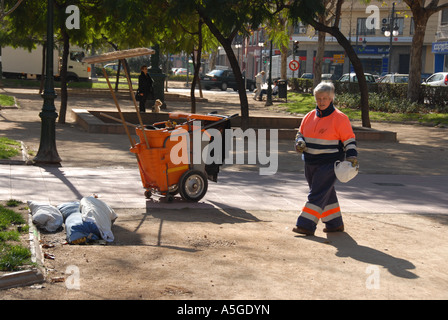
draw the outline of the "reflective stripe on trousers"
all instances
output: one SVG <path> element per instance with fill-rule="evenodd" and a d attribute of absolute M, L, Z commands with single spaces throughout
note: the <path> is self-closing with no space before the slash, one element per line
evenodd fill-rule
<path fill-rule="evenodd" d="M 305 163 L 305 176 L 309 185 L 310 189 L 308 196 L 308 200 L 305 204 L 297 221 L 297 226 L 314 231 L 319 220 L 320 219 L 326 224 L 327 228 L 336 228 L 343 224 L 341 213 L 334 186 L 337 178 L 334 173 L 334 164 L 332 163 L 320 165 L 311 165 Z"/>

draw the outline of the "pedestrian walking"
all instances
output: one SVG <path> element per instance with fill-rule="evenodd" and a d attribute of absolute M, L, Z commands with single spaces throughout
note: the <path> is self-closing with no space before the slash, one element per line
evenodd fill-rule
<path fill-rule="evenodd" d="M 260 71 L 256 76 L 256 92 L 254 98 L 254 100 L 258 100 L 257 99 L 261 100 L 261 91 L 262 91 L 261 87 L 263 83 L 265 73 L 264 71 Z"/>
<path fill-rule="evenodd" d="M 148 75 L 148 70 L 146 65 L 141 66 L 141 73 L 139 77 L 138 84 L 138 94 L 140 95 L 139 104 L 139 111 L 142 112 L 146 112 L 146 103 L 147 99 L 151 97 L 153 94 L 153 81 L 149 74 Z"/>
<path fill-rule="evenodd" d="M 307 200 L 298 218 L 294 232 L 307 235 L 314 235 L 318 221 L 322 220 L 325 224 L 324 232 L 339 232 L 344 231 L 344 225 L 335 189 L 336 177 L 334 170 L 334 162 L 346 160 L 351 162 L 353 166 L 358 166 L 356 142 L 350 121 L 346 115 L 334 107 L 333 102 L 335 94 L 335 90 L 332 83 L 321 82 L 313 91 L 317 105 L 315 109 L 306 114 L 296 135 L 295 146 L 297 152 L 303 153 L 302 157 L 305 162 L 305 176 L 310 189 Z"/>

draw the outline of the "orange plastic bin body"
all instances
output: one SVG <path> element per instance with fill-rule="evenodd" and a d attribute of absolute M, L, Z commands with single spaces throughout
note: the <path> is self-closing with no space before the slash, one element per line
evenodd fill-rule
<path fill-rule="evenodd" d="M 192 146 L 193 142 L 191 138 L 196 130 L 200 130 L 202 134 L 206 129 L 215 125 L 229 120 L 231 117 L 208 115 L 191 114 L 181 113 L 169 113 L 170 119 L 186 119 L 185 123 L 178 125 L 165 125 L 165 122 L 156 123 L 152 126 L 148 126 L 144 130 L 140 127 L 136 127 L 136 133 L 139 138 L 139 142 L 129 150 L 137 155 L 138 163 L 143 187 L 148 191 L 154 190 L 162 194 L 167 195 L 176 193 L 182 176 L 188 171 L 188 174 L 197 169 L 190 163 Z M 180 189 L 181 196 L 184 189 Z M 204 177 L 208 176 L 204 172 Z"/>
<path fill-rule="evenodd" d="M 137 144 L 130 151 L 137 154 L 140 173 L 144 189 L 154 189 L 163 194 L 167 193 L 170 187 L 176 185 L 183 173 L 189 169 L 189 163 L 184 161 L 178 164 L 173 163 L 170 156 L 172 149 L 175 145 L 180 144 L 179 148 L 183 150 L 187 150 L 186 139 L 178 138 L 178 141 L 170 141 L 171 134 L 176 135 L 180 133 L 186 134 L 187 126 L 176 126 L 175 130 L 161 129 L 151 130 L 145 129 L 144 132 L 140 128 L 136 128 L 136 132 L 141 142 Z M 146 135 L 149 146 L 148 150 L 144 134 Z"/>

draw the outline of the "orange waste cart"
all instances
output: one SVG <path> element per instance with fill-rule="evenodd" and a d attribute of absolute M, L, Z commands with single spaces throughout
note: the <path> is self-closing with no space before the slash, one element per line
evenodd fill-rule
<path fill-rule="evenodd" d="M 181 113 L 168 113 L 171 120 L 184 120 L 183 123 L 178 124 L 173 121 L 159 122 L 149 126 L 136 128 L 136 133 L 139 138 L 140 142 L 131 147 L 130 151 L 136 154 L 143 186 L 146 190 L 145 195 L 148 199 L 155 192 L 165 195 L 168 201 L 172 201 L 175 194 L 179 193 L 183 199 L 191 201 L 199 201 L 206 194 L 208 186 L 208 180 L 217 181 L 217 176 L 221 163 L 203 163 L 202 158 L 203 148 L 210 142 L 201 135 L 209 136 L 205 131 L 210 128 L 218 129 L 221 135 L 226 128 L 230 128 L 230 119 L 238 115 L 226 116 L 214 114 L 205 115 Z M 201 159 L 201 163 L 192 163 L 192 150 L 200 150 L 201 156 L 195 159 Z M 193 148 L 193 143 L 199 143 L 192 138 L 196 133 L 201 133 L 200 148 Z"/>
<path fill-rule="evenodd" d="M 179 156 L 174 159 L 171 155 L 174 148 L 193 151 L 191 136 L 196 132 L 205 133 L 208 128 L 216 128 L 222 133 L 225 128 L 230 128 L 230 119 L 238 115 L 226 116 L 214 114 L 205 115 L 181 113 L 169 113 L 170 119 L 184 120 L 183 124 L 174 124 L 170 121 L 155 123 L 146 127 L 143 123 L 133 89 L 132 83 L 125 59 L 140 56 L 155 54 L 154 50 L 146 48 L 136 48 L 112 52 L 84 58 L 84 62 L 91 64 L 119 60 L 123 68 L 128 84 L 130 95 L 133 101 L 139 122 L 138 126 L 126 122 L 104 66 L 103 73 L 121 119 L 110 118 L 122 123 L 131 144 L 131 152 L 136 154 L 143 186 L 146 190 L 144 195 L 149 199 L 154 191 L 166 195 L 168 201 L 172 201 L 175 194 L 179 193 L 184 199 L 192 201 L 199 201 L 206 193 L 208 186 L 208 179 L 216 181 L 221 163 L 206 163 L 194 164 L 189 161 L 178 161 Z M 129 131 L 128 125 L 134 126 L 140 142 L 136 144 Z M 201 151 L 209 142 L 201 138 Z M 187 136 L 188 139 L 178 139 Z M 177 137 L 177 140 L 170 137 Z"/>

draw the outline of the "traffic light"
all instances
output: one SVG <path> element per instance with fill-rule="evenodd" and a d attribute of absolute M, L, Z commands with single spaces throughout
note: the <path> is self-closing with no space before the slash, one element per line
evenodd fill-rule
<path fill-rule="evenodd" d="M 294 41 L 293 44 L 293 51 L 295 54 L 298 53 L 299 47 L 299 41 Z"/>
<path fill-rule="evenodd" d="M 388 18 L 384 18 L 383 17 L 382 22 L 381 32 L 384 34 L 386 30 L 389 30 L 390 26 L 390 19 Z"/>

